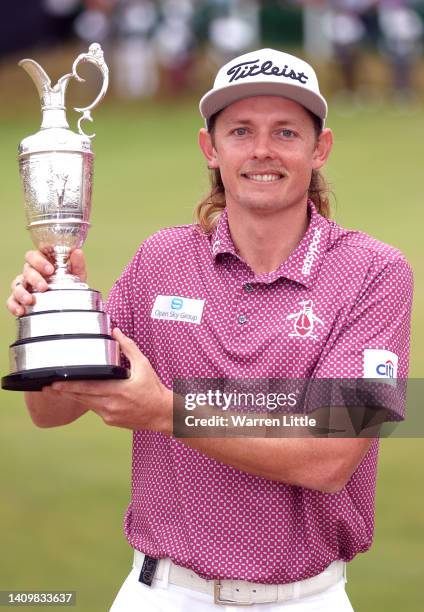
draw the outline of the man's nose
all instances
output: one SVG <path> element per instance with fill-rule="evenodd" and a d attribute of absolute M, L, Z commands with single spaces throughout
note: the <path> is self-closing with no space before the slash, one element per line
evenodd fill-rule
<path fill-rule="evenodd" d="M 260 133 L 258 132 L 255 136 L 253 143 L 253 157 L 258 159 L 275 158 L 276 154 L 273 141 L 271 136 L 266 133 Z"/>

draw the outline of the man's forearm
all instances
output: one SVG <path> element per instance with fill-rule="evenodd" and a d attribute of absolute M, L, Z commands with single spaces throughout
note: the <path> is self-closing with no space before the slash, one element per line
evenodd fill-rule
<path fill-rule="evenodd" d="M 25 392 L 25 402 L 33 422 L 39 427 L 54 427 L 69 424 L 87 412 L 88 408 L 72 399 L 65 398 L 48 387 L 46 387 L 40 392 Z"/>
<path fill-rule="evenodd" d="M 371 441 L 346 439 L 319 439 L 283 438 L 277 439 L 247 438 L 180 438 L 181 442 L 206 454 L 226 464 L 251 474 L 287 484 L 309 488 L 331 493 L 341 490 L 350 475 L 362 459 Z M 358 445 L 358 461 L 353 463 L 346 457 L 342 447 Z M 364 450 L 364 442 L 368 444 Z"/>
<path fill-rule="evenodd" d="M 271 438 L 261 437 L 209 437 L 177 438 L 184 444 L 196 449 L 221 462 L 248 473 L 287 484 L 309 488 L 331 493 L 341 490 L 365 455 L 373 438 L 330 438 L 305 437 L 305 427 L 298 433 L 299 437 L 294 437 L 296 433 L 292 431 L 292 437 Z M 183 403 L 169 391 L 167 408 L 169 432 L 172 428 L 174 410 L 183 410 Z"/>

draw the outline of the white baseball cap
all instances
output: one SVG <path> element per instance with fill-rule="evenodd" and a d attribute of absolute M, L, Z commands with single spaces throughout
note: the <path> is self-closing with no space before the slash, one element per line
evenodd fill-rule
<path fill-rule="evenodd" d="M 234 102 L 248 97 L 266 95 L 280 96 L 297 102 L 320 118 L 323 127 L 327 116 L 328 107 L 326 101 L 320 92 L 317 76 L 314 70 L 308 63 L 297 57 L 274 49 L 265 48 L 260 50 L 250 52 L 235 58 L 226 64 L 218 71 L 213 88 L 202 97 L 199 106 L 200 112 L 207 124 L 211 116 Z"/>

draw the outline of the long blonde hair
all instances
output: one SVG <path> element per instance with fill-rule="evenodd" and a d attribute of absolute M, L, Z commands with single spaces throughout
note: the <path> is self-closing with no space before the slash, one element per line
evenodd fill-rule
<path fill-rule="evenodd" d="M 209 233 L 214 229 L 222 212 L 226 205 L 225 194 L 225 189 L 219 169 L 210 169 L 210 181 L 211 187 L 210 191 L 197 205 L 194 212 L 194 219 L 200 226 L 203 231 Z M 318 170 L 313 170 L 310 183 L 308 190 L 308 196 L 316 208 L 318 213 L 324 217 L 329 218 L 331 213 L 329 199 L 330 188 L 323 174 Z M 322 130 L 320 119 L 311 113 L 309 114 L 313 120 L 317 139 Z M 208 130 L 213 136 L 216 119 L 219 113 L 209 119 Z"/>

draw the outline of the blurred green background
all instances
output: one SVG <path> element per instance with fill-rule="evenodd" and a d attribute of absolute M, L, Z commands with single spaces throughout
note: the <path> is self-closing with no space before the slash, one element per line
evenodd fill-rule
<path fill-rule="evenodd" d="M 130 567 L 131 552 L 122 532 L 122 520 L 130 495 L 131 432 L 107 427 L 92 413 L 67 427 L 47 430 L 34 428 L 27 414 L 21 394 L 0 391 L 0 459 L 1 481 L 0 528 L 0 590 L 77 590 L 77 611 L 94 612 L 107 610 Z M 95 112 L 95 181 L 91 230 L 85 248 L 90 273 L 89 284 L 106 294 L 142 240 L 160 227 L 190 222 L 195 203 L 207 188 L 207 175 L 195 140 L 201 122 L 197 112 L 197 98 L 123 105 L 110 99 Z M 326 173 L 338 198 L 333 205 L 335 219 L 343 225 L 360 229 L 402 249 L 414 268 L 416 285 L 412 335 L 411 376 L 419 377 L 424 375 L 424 328 L 422 314 L 424 305 L 423 176 L 424 110 L 420 107 L 390 106 L 380 102 L 357 109 L 334 105 L 328 123 L 335 132 L 335 149 Z M 423 609 L 424 549 L 424 520 L 422 483 L 424 447 L 421 439 L 382 441 L 377 494 L 376 535 L 372 550 L 354 560 L 349 567 L 348 591 L 356 611 L 415 612 Z M 35 90 L 28 80 L 17 97 L 3 87 L 6 99 L 0 112 L 1 300 L 4 305 L 12 278 L 20 271 L 25 251 L 32 247 L 26 231 L 15 151 L 21 139 L 39 129 L 39 104 Z M 3 308 L 0 312 L 0 369 L 3 376 L 8 370 L 7 347 L 15 338 L 14 320 Z M 68 115 L 75 127 L 75 116 Z"/>

